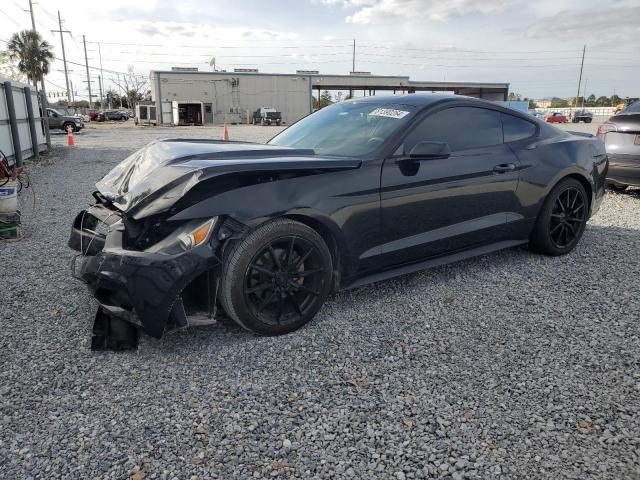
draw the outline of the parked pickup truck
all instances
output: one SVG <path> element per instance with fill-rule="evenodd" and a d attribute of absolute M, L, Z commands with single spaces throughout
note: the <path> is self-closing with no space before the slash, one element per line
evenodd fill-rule
<path fill-rule="evenodd" d="M 270 125 L 274 124 L 279 126 L 282 122 L 281 112 L 276 111 L 276 109 L 272 107 L 263 107 L 256 110 L 253 114 L 252 122 L 255 126 L 256 124 L 265 125 Z"/>
<path fill-rule="evenodd" d="M 68 125 L 72 127 L 74 132 L 77 132 L 84 128 L 84 122 L 82 118 L 68 115 L 65 114 L 60 111 L 51 108 L 47 108 L 47 113 L 49 128 L 52 129 L 60 129 L 66 132 Z"/>
<path fill-rule="evenodd" d="M 591 123 L 593 119 L 593 114 L 590 112 L 583 110 L 579 110 L 577 111 L 576 111 L 572 119 L 573 124 L 574 123 L 578 123 L 582 121 L 586 123 Z"/>

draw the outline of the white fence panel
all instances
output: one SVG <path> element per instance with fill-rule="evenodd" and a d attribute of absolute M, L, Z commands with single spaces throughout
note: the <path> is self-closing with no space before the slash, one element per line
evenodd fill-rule
<path fill-rule="evenodd" d="M 43 130 L 42 117 L 36 91 L 33 87 L 17 82 L 11 82 L 9 92 L 5 83 L 9 80 L 0 76 L 0 150 L 10 159 L 16 158 L 16 151 L 12 134 L 12 120 L 15 120 L 22 159 L 30 158 L 36 151 L 40 152 L 46 150 L 45 136 Z M 15 117 L 11 120 L 7 100 L 7 95 L 11 95 L 14 105 Z M 35 126 L 36 143 L 35 148 L 32 144 L 30 123 Z M 33 108 L 33 119 L 29 118 L 27 106 L 29 100 Z M 29 90 L 29 95 L 25 90 L 26 86 Z"/>

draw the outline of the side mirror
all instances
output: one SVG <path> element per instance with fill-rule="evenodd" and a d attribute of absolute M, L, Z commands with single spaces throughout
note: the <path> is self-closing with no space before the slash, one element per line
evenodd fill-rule
<path fill-rule="evenodd" d="M 426 141 L 417 143 L 408 154 L 411 159 L 442 159 L 447 158 L 451 155 L 451 150 L 448 144 L 443 142 L 432 142 Z"/>

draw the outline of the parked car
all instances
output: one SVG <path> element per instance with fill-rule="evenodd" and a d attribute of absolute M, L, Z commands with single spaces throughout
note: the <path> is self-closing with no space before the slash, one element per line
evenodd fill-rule
<path fill-rule="evenodd" d="M 105 120 L 111 120 L 126 121 L 130 118 L 126 111 L 110 110 L 106 110 L 104 113 Z"/>
<path fill-rule="evenodd" d="M 578 123 L 582 121 L 586 123 L 591 123 L 593 119 L 593 115 L 592 113 L 585 110 L 577 110 L 574 114 L 572 120 L 573 123 Z"/>
<path fill-rule="evenodd" d="M 96 121 L 98 122 L 105 121 L 104 112 L 98 111 L 90 111 L 89 110 L 88 115 L 89 116 L 91 121 Z"/>
<path fill-rule="evenodd" d="M 609 160 L 609 168 L 607 178 L 608 183 L 614 190 L 623 191 L 629 186 L 640 186 L 640 101 L 636 101 L 612 117 L 598 128 L 597 135 L 604 141 Z"/>
<path fill-rule="evenodd" d="M 62 112 L 52 108 L 47 108 L 47 115 L 49 127 L 51 129 L 60 129 L 67 132 L 68 127 L 71 126 L 74 132 L 79 132 L 84 126 L 84 120 L 80 117 L 70 115 L 66 115 Z"/>
<path fill-rule="evenodd" d="M 282 119 L 281 112 L 278 112 L 275 108 L 271 107 L 263 107 L 256 110 L 253 114 L 252 122 L 255 126 L 256 124 L 265 125 L 270 125 L 274 124 L 278 126 L 282 123 Z"/>
<path fill-rule="evenodd" d="M 563 114 L 559 112 L 555 112 L 545 118 L 545 121 L 549 123 L 567 123 L 568 121 L 567 117 Z"/>
<path fill-rule="evenodd" d="M 82 252 L 74 268 L 75 275 L 89 285 L 100 305 L 94 327 L 94 348 L 135 346 L 139 325 L 144 333 L 157 337 L 184 325 L 211 323 L 219 306 L 243 328 L 263 335 L 287 334 L 313 319 L 331 291 L 348 288 L 522 244 L 546 255 L 563 255 L 575 249 L 588 221 L 603 199 L 607 160 L 603 142 L 592 136 L 570 134 L 520 112 L 478 99 L 427 94 L 402 97 L 370 97 L 334 104 L 304 118 L 265 144 L 184 139 L 154 141 L 123 161 L 96 184 L 95 205 L 75 216 L 68 245 Z"/>
<path fill-rule="evenodd" d="M 543 120 L 545 119 L 545 117 L 544 113 L 536 111 L 529 111 L 530 115 L 531 115 L 538 119 Z"/>

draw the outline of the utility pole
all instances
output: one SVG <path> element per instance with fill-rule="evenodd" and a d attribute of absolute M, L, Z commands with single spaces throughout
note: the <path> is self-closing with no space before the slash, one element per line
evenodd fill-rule
<path fill-rule="evenodd" d="M 582 108 L 583 111 L 584 109 L 584 107 L 585 97 L 587 89 L 587 84 L 588 80 L 586 77 L 585 80 L 583 91 Z"/>
<path fill-rule="evenodd" d="M 352 63 L 352 72 L 355 72 L 355 61 L 356 45 L 356 41 L 357 40 L 353 39 L 353 44 Z"/>
<path fill-rule="evenodd" d="M 65 47 L 64 44 L 63 33 L 71 33 L 70 31 L 62 29 L 62 24 L 60 12 L 59 10 L 58 12 L 59 30 L 52 30 L 51 32 L 60 34 L 60 36 L 62 51 L 64 69 L 67 95 L 68 102 L 71 102 L 71 99 L 69 83 L 67 67 Z"/>
<path fill-rule="evenodd" d="M 580 90 L 582 78 L 584 62 L 586 47 L 584 44 L 583 49 L 582 58 L 578 86 L 578 90 L 574 104 L 574 106 L 577 106 Z"/>
<path fill-rule="evenodd" d="M 92 101 L 91 84 L 88 61 L 86 46 L 86 42 L 85 35 L 83 35 L 83 43 L 84 47 L 85 61 L 87 80 L 88 85 L 89 101 L 89 107 L 91 110 L 92 106 Z"/>
<path fill-rule="evenodd" d="M 100 42 L 97 42 L 98 46 L 99 57 L 100 65 L 100 78 L 104 79 L 102 63 Z M 104 109 L 104 100 L 103 96 L 102 85 L 100 87 L 100 94 L 101 108 Z"/>
<path fill-rule="evenodd" d="M 102 81 L 102 77 L 100 76 L 98 76 L 99 85 L 100 97 L 100 108 L 104 110 L 103 96 Z"/>
<path fill-rule="evenodd" d="M 44 130 L 47 147 L 47 149 L 51 149 L 51 141 L 48 121 L 47 112 L 48 104 L 46 96 L 46 90 L 45 86 L 44 75 L 41 79 L 41 90 L 40 94 L 41 106 L 42 112 L 41 112 L 43 128 Z M 34 16 L 32 0 L 29 0 L 29 7 L 32 25 L 32 29 L 34 33 L 37 33 Z M 34 145 L 34 150 L 38 150 L 38 147 Z"/>

